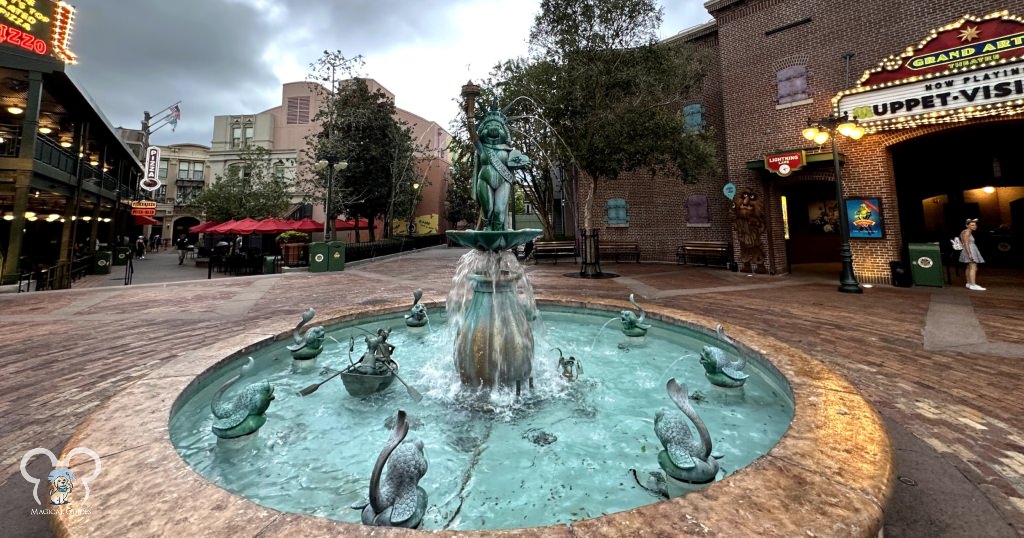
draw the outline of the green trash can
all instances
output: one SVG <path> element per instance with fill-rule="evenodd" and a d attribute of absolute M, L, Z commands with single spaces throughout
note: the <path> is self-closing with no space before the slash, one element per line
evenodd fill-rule
<path fill-rule="evenodd" d="M 943 287 L 943 271 L 940 246 L 936 243 L 910 243 L 908 247 L 911 266 L 911 273 L 913 284 L 917 286 L 926 286 Z"/>
<path fill-rule="evenodd" d="M 112 261 L 112 253 L 109 251 L 99 251 L 95 254 L 95 258 L 93 268 L 93 274 L 109 274 Z"/>
<path fill-rule="evenodd" d="M 332 241 L 328 243 L 329 271 L 343 271 L 345 264 L 345 243 L 341 241 Z"/>
<path fill-rule="evenodd" d="M 276 264 L 277 256 L 264 256 L 263 261 L 263 267 L 262 274 L 275 274 L 277 271 L 277 266 Z"/>
<path fill-rule="evenodd" d="M 128 261 L 131 256 L 129 247 L 120 246 L 115 248 L 113 255 L 113 265 L 120 266 L 127 265 Z"/>
<path fill-rule="evenodd" d="M 325 272 L 329 270 L 328 244 L 324 242 L 314 242 L 309 244 L 309 272 Z"/>

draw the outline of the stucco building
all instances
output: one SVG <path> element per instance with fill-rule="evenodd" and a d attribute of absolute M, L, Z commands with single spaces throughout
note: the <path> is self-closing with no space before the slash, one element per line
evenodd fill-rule
<path fill-rule="evenodd" d="M 293 178 L 307 172 L 311 157 L 306 155 L 307 137 L 320 132 L 320 125 L 314 121 L 315 114 L 324 106 L 327 89 L 315 83 L 302 81 L 283 84 L 281 105 L 258 113 L 215 116 L 213 137 L 209 154 L 209 171 L 212 177 L 225 176 L 229 166 L 239 162 L 239 150 L 246 145 L 254 145 L 268 149 L 277 174 L 285 178 Z M 398 107 L 397 119 L 407 122 L 413 128 L 413 141 L 426 149 L 418 156 L 417 175 L 413 183 L 421 192 L 422 199 L 415 211 L 413 221 L 418 224 L 414 233 L 421 234 L 445 230 L 444 203 L 450 160 L 446 151 L 450 136 L 442 126 Z M 309 203 L 305 195 L 297 190 L 293 192 L 293 216 L 309 216 L 321 222 L 324 218 L 323 205 Z M 395 95 L 372 79 L 365 79 L 371 92 L 379 90 L 393 101 Z M 395 223 L 397 233 L 407 233 L 406 220 Z M 377 222 L 377 238 L 384 223 Z"/>

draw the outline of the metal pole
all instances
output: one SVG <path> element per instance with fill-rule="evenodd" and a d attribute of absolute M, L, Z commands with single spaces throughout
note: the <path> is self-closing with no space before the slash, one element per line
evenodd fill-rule
<path fill-rule="evenodd" d="M 327 183 L 327 192 L 325 202 L 324 242 L 329 240 L 328 235 L 330 216 L 331 192 L 333 188 L 333 182 L 334 164 L 333 160 L 328 160 L 327 176 L 328 174 Z"/>
<path fill-rule="evenodd" d="M 840 258 L 842 266 L 838 291 L 845 293 L 859 293 L 863 292 L 856 279 L 853 271 L 852 258 L 849 241 L 849 226 L 846 208 L 843 196 L 841 173 L 838 155 L 835 140 L 835 126 L 831 126 L 830 129 L 832 153 L 835 172 L 836 188 L 836 196 L 838 207 L 841 240 L 840 251 Z"/>

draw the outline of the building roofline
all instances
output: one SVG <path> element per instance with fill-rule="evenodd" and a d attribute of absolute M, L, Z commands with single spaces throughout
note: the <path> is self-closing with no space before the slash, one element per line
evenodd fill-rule
<path fill-rule="evenodd" d="M 712 20 L 690 27 L 680 31 L 676 34 L 662 40 L 661 44 L 668 44 L 676 42 L 684 42 L 691 41 L 704 36 L 717 32 L 717 21 L 713 18 Z"/>
<path fill-rule="evenodd" d="M 722 9 L 732 4 L 740 2 L 742 0 L 707 0 L 704 4 L 705 9 L 710 13 L 714 11 Z"/>

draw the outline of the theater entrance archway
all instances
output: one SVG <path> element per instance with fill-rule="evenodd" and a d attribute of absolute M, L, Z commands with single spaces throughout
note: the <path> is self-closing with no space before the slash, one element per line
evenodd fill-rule
<path fill-rule="evenodd" d="M 942 249 L 951 255 L 950 238 L 961 232 L 966 218 L 979 218 L 979 228 L 975 238 L 988 266 L 1022 268 L 1024 263 L 1024 152 L 1021 148 L 1020 133 L 1024 131 L 1024 119 L 967 125 L 917 137 L 890 147 L 895 177 L 903 244 L 915 242 L 939 242 Z"/>

